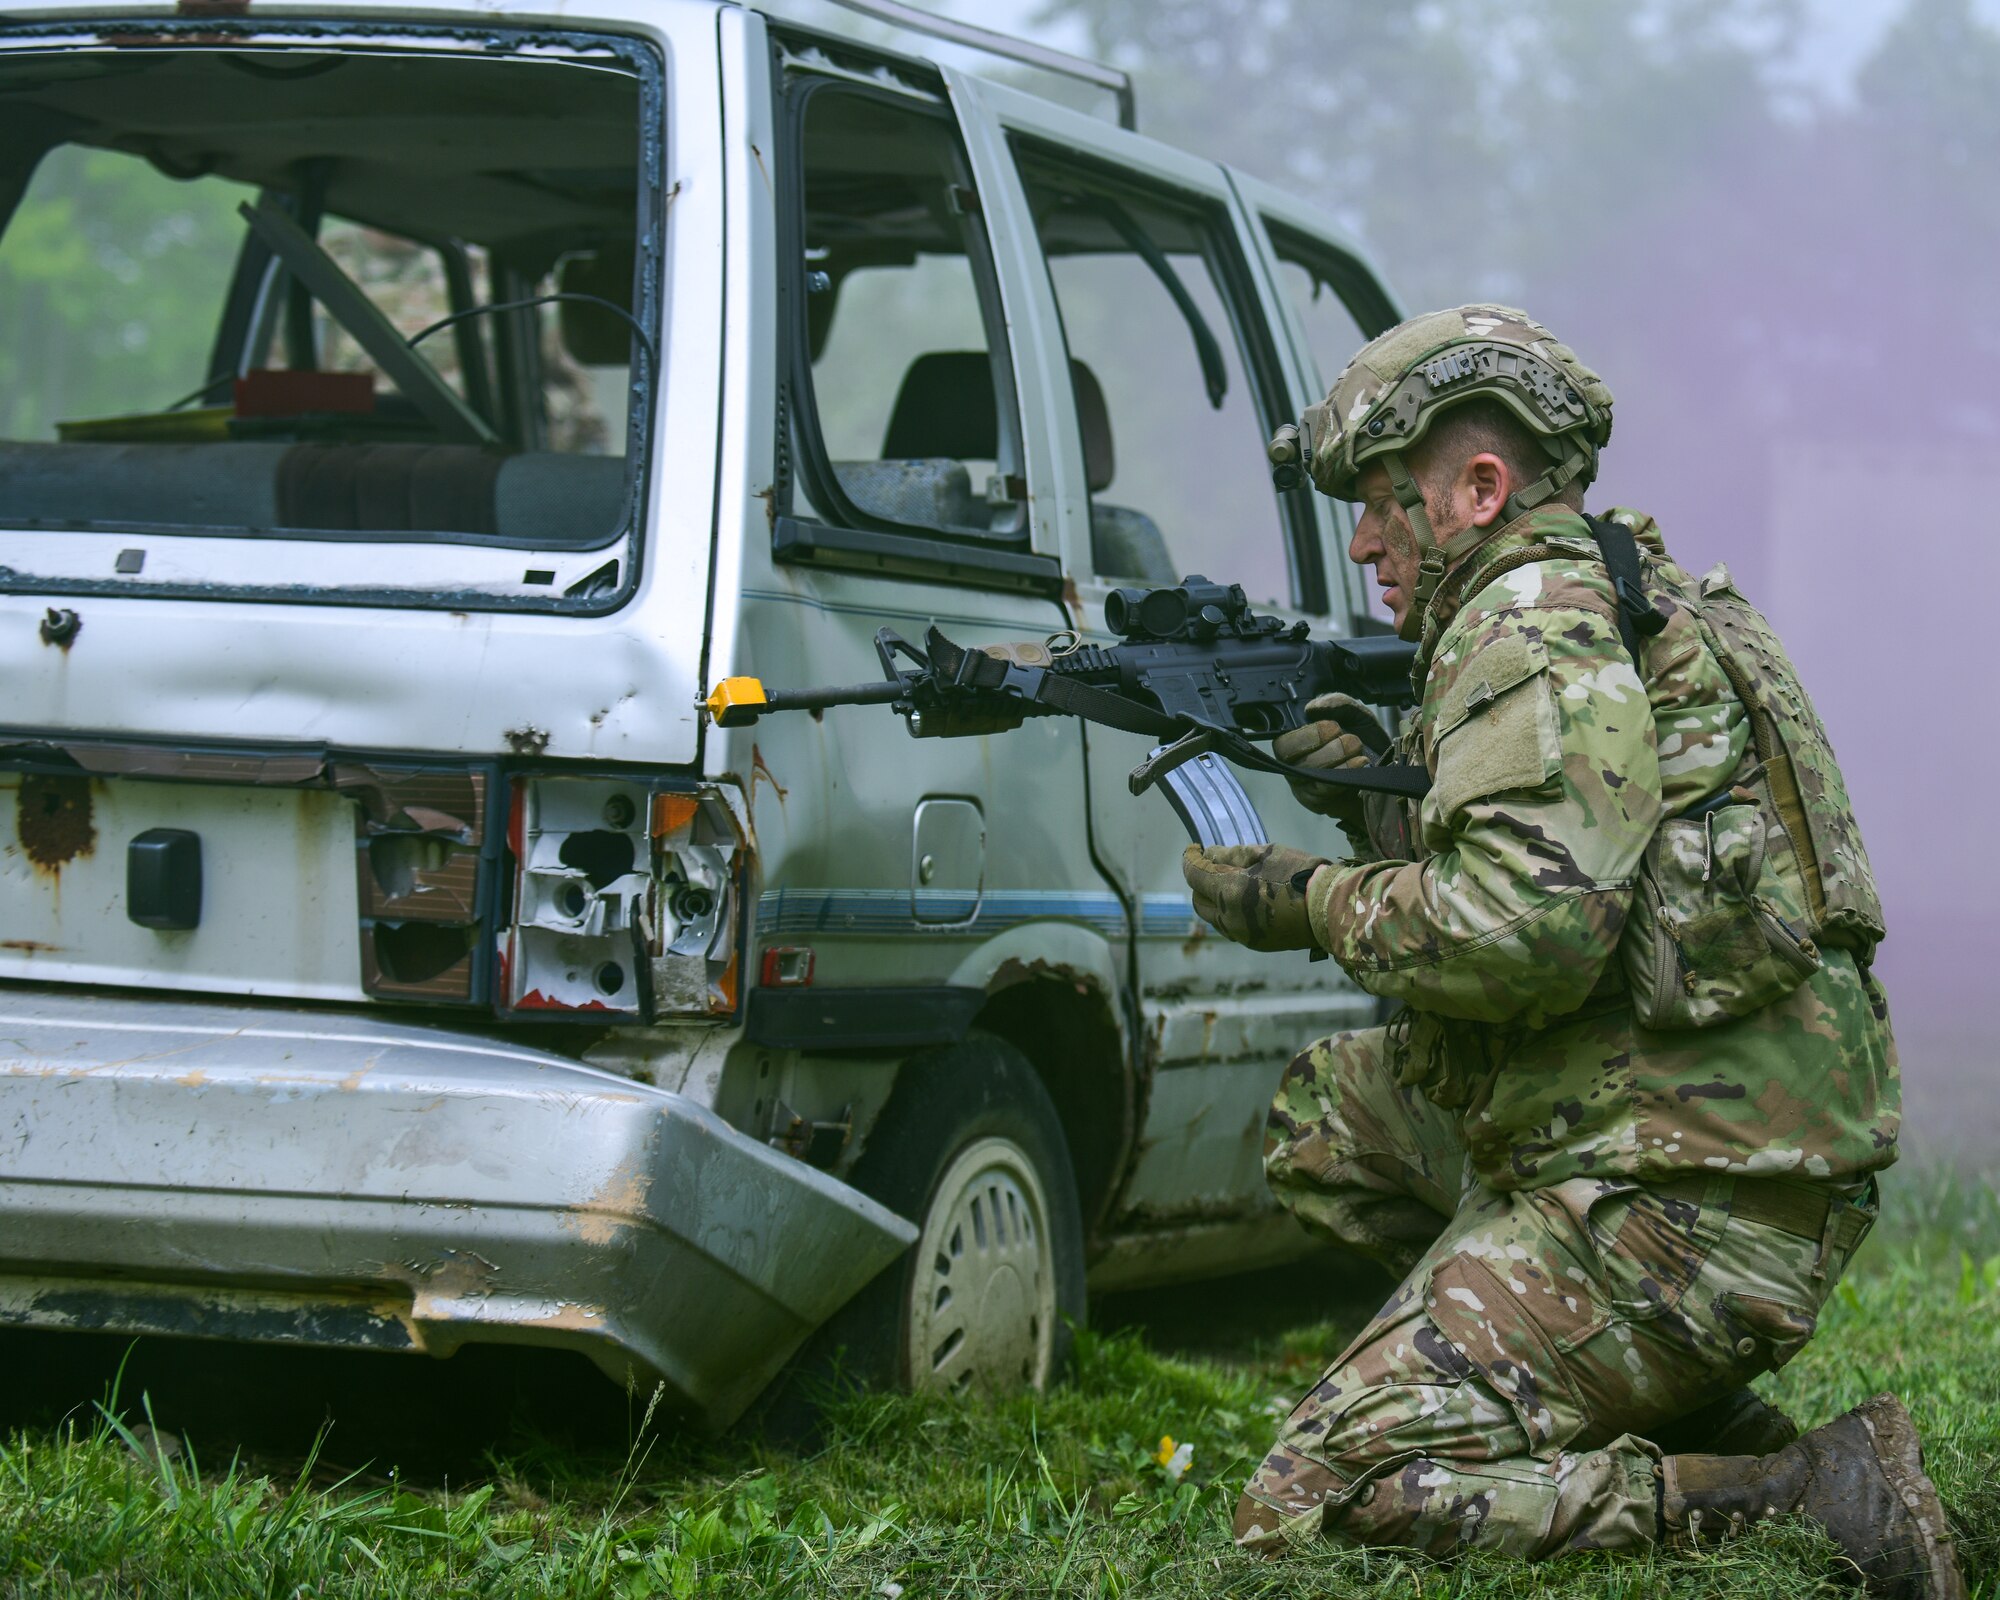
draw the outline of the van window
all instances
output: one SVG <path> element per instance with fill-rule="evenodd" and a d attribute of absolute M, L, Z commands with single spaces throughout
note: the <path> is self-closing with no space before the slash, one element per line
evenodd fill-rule
<path fill-rule="evenodd" d="M 793 372 L 811 404 L 799 421 L 802 511 L 844 525 L 1016 541 L 1025 537 L 1025 487 L 1021 478 L 1018 419 L 991 264 L 964 158 L 943 109 L 822 81 L 803 87 L 801 212 L 796 221 L 797 259 L 788 264 L 797 305 L 791 334 L 806 359 Z"/>
<path fill-rule="evenodd" d="M 1091 502 L 1093 566 L 1100 577 L 1122 583 L 1172 583 L 1191 572 L 1243 586 L 1252 603 L 1318 606 L 1318 597 L 1293 574 L 1317 572 L 1317 558 L 1295 561 L 1292 547 L 1310 544 L 1309 522 L 1281 505 L 1271 486 L 1265 446 L 1283 403 L 1274 395 L 1262 316 L 1246 287 L 1224 211 L 1191 199 L 1122 183 L 1033 148 L 1022 149 L 1019 162 L 1056 295 L 1069 354 Z"/>
<path fill-rule="evenodd" d="M 1321 392 L 1327 390 L 1367 339 L 1329 282 L 1308 263 L 1278 251 L 1278 274 L 1281 287 L 1302 321 Z"/>
<path fill-rule="evenodd" d="M 423 343 L 427 358 L 447 383 L 481 414 L 498 416 L 501 429 L 522 437 L 523 446 L 566 453 L 622 454 L 630 386 L 628 329 L 614 322 L 602 349 L 565 333 L 564 320 L 590 315 L 588 305 L 559 301 L 511 315 L 510 335 L 526 327 L 535 352 L 534 403 L 516 404 L 495 394 L 490 359 L 474 321 L 458 337 L 446 332 Z M 467 305 L 496 302 L 496 265 L 485 248 L 456 241 L 443 246 L 337 218 L 327 218 L 317 239 L 406 338 L 415 338 Z M 373 368 L 369 356 L 324 306 L 313 305 L 315 367 L 332 371 L 366 372 Z M 514 289 L 540 294 L 562 288 L 576 293 L 578 270 L 599 271 L 597 251 L 566 254 L 553 274 L 533 283 L 517 282 L 504 297 L 519 298 Z M 631 262 L 621 254 L 613 296 L 628 296 Z M 259 363 L 283 368 L 289 359 L 281 347 L 259 353 Z M 463 286 L 455 298 L 451 285 L 457 274 Z"/>
<path fill-rule="evenodd" d="M 51 60 L 26 53 L 0 65 L 0 99 L 46 136 L 0 149 L 0 196 L 20 196 L 0 230 L 0 519 L 11 527 L 457 540 L 589 549 L 614 538 L 629 513 L 627 405 L 640 338 L 618 308 L 633 309 L 639 142 L 639 80 L 619 63 L 292 47 L 280 51 L 157 47 Z M 504 306 L 574 292 L 586 279 L 595 300 Z"/>

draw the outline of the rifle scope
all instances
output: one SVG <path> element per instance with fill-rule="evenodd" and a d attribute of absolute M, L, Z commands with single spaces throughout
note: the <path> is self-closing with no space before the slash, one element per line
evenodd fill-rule
<path fill-rule="evenodd" d="M 1167 641 L 1210 638 L 1226 627 L 1241 622 L 1249 610 L 1242 586 L 1216 584 L 1199 574 L 1189 574 L 1178 587 L 1113 589 L 1105 598 L 1105 621 L 1110 630 L 1128 639 Z"/>

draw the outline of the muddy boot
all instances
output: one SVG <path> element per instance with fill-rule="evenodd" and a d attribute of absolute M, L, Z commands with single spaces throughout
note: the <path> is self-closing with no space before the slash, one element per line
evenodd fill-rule
<path fill-rule="evenodd" d="M 1965 1592 L 1941 1504 L 1923 1468 L 1920 1444 L 1909 1415 L 1895 1396 L 1884 1394 L 1766 1457 L 1673 1454 L 1663 1460 L 1662 1518 L 1667 1542 L 1684 1546 L 1736 1532 L 1750 1522 L 1785 1515 L 1801 1515 L 1820 1523 L 1856 1566 L 1869 1593 L 1895 1600 L 1964 1600 Z"/>
<path fill-rule="evenodd" d="M 1800 1430 L 1789 1416 L 1747 1387 L 1658 1427 L 1646 1436 L 1666 1455 L 1695 1454 L 1726 1456 L 1762 1456 L 1775 1454 L 1798 1439 Z"/>

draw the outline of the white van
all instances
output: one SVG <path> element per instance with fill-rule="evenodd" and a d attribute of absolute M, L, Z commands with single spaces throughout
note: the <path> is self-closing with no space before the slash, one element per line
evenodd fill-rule
<path fill-rule="evenodd" d="M 982 642 L 1104 632 L 1106 593 L 1199 571 L 1329 635 L 1369 630 L 1340 505 L 1272 491 L 1262 446 L 1397 309 L 1350 243 L 1281 191 L 1014 87 L 871 47 L 709 0 L 432 4 L 258 0 L 42 4 L 0 22 L 0 1237 L 0 1323 L 449 1353 L 470 1342 L 567 1347 L 710 1425 L 727 1424 L 828 1318 L 876 1376 L 924 1386 L 1046 1382 L 1091 1289 L 1157 1284 L 1289 1259 L 1309 1244 L 1267 1197 L 1260 1164 L 1265 1108 L 1290 1055 L 1374 1009 L 1330 964 L 1254 954 L 1207 936 L 1184 892 L 1173 812 L 1125 788 L 1144 741 L 1053 716 L 996 737 L 913 740 L 887 711 L 855 707 L 720 732 L 697 713 L 704 686 L 735 673 L 794 687 L 876 677 L 878 628 Z M 1246 779 L 1280 837 L 1338 848 L 1272 778 Z M 1118 75 L 941 22 L 938 31 L 1102 85 Z"/>

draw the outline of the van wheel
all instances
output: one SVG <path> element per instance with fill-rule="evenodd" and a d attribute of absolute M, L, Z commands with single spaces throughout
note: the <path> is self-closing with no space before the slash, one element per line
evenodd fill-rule
<path fill-rule="evenodd" d="M 941 1176 L 916 1247 L 901 1353 L 902 1370 L 911 1389 L 1044 1388 L 1053 1370 L 1056 1317 L 1055 1269 L 1046 1195 L 1032 1159 L 1016 1142 L 988 1135 L 964 1147 Z"/>
<path fill-rule="evenodd" d="M 830 1323 L 826 1333 L 845 1348 L 844 1369 L 856 1379 L 920 1391 L 1040 1389 L 1061 1373 L 1085 1305 L 1080 1209 L 1066 1141 L 1049 1096 L 1025 1057 L 1001 1039 L 979 1034 L 906 1063 L 849 1181 L 920 1228 L 919 1240 Z"/>

